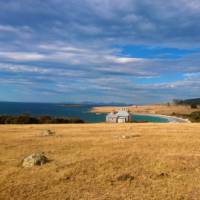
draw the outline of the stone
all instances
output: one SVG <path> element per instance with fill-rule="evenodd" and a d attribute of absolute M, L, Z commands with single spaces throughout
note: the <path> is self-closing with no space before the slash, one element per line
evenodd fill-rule
<path fill-rule="evenodd" d="M 136 137 L 140 137 L 140 135 L 122 135 L 121 138 L 124 139 L 130 139 Z"/>
<path fill-rule="evenodd" d="M 46 130 L 44 130 L 41 132 L 41 136 L 51 136 L 55 135 L 55 132 L 48 129 Z"/>
<path fill-rule="evenodd" d="M 26 168 L 29 168 L 35 166 L 39 166 L 43 165 L 48 162 L 48 158 L 43 154 L 45 153 L 34 153 L 36 154 L 32 154 L 27 157 L 23 159 L 22 166 Z"/>
<path fill-rule="evenodd" d="M 129 139 L 131 137 L 129 136 L 124 135 L 123 134 L 122 139 Z"/>
<path fill-rule="evenodd" d="M 161 173 L 156 176 L 160 178 L 169 177 L 169 174 L 164 172 Z"/>
<path fill-rule="evenodd" d="M 123 174 L 117 177 L 117 181 L 130 181 L 134 180 L 134 176 L 132 176 L 129 174 Z"/>

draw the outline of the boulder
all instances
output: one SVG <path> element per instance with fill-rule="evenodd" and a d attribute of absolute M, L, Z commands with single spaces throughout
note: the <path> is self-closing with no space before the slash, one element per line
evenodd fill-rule
<path fill-rule="evenodd" d="M 55 132 L 48 129 L 46 130 L 44 130 L 41 132 L 41 136 L 51 136 L 55 135 Z"/>
<path fill-rule="evenodd" d="M 36 154 L 32 154 L 27 157 L 23 159 L 22 166 L 26 168 L 32 167 L 35 166 L 39 166 L 43 165 L 48 162 L 48 158 L 43 154 L 45 153 L 34 153 Z"/>
<path fill-rule="evenodd" d="M 122 135 L 121 138 L 124 139 L 130 139 L 136 137 L 140 137 L 140 135 Z"/>
<path fill-rule="evenodd" d="M 135 177 L 129 174 L 123 174 L 117 177 L 117 181 L 130 181 L 134 180 Z"/>
<path fill-rule="evenodd" d="M 122 139 L 129 139 L 130 137 L 131 136 L 123 135 L 122 134 Z"/>

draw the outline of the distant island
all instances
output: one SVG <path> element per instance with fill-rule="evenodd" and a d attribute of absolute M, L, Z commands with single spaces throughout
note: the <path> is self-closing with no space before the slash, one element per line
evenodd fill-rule
<path fill-rule="evenodd" d="M 68 107 L 79 107 L 83 105 L 81 104 L 61 104 L 61 106 Z"/>
<path fill-rule="evenodd" d="M 133 104 L 129 104 L 118 102 L 109 102 L 105 103 L 101 102 L 84 101 L 84 102 L 75 103 L 71 102 L 65 103 L 60 103 L 61 106 L 69 107 L 73 107 L 88 106 L 130 106 Z"/>

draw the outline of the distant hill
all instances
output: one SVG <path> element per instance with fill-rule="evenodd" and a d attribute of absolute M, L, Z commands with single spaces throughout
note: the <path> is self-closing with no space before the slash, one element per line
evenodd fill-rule
<path fill-rule="evenodd" d="M 178 104 L 193 105 L 195 104 L 196 105 L 200 105 L 200 98 L 195 98 L 193 99 L 189 99 L 181 100 L 177 99 L 173 101 L 175 102 L 173 103 Z"/>
<path fill-rule="evenodd" d="M 109 102 L 105 103 L 97 102 L 83 101 L 85 102 L 73 103 L 74 102 L 61 103 L 61 105 L 68 107 L 72 107 L 85 106 L 83 105 L 90 106 L 130 106 L 133 104 L 129 104 L 117 102 Z"/>
<path fill-rule="evenodd" d="M 192 105 L 190 104 L 196 104 L 200 105 L 200 98 L 196 98 L 194 99 L 190 99 L 184 100 L 184 103 Z"/>

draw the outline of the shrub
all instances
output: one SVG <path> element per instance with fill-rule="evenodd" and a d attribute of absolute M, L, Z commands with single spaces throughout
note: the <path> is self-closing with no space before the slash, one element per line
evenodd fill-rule
<path fill-rule="evenodd" d="M 191 104 L 191 108 L 193 109 L 197 109 L 198 108 L 197 104 Z"/>
<path fill-rule="evenodd" d="M 0 116 L 0 124 L 51 124 L 49 123 L 56 124 L 75 123 L 84 123 L 84 121 L 78 118 L 54 118 L 49 116 L 33 117 L 32 117 L 27 114 L 21 114 L 23 115 L 15 116 L 10 116 L 8 115 L 4 116 Z"/>
<path fill-rule="evenodd" d="M 192 122 L 200 122 L 200 112 L 199 111 L 191 113 L 189 117 Z"/>
<path fill-rule="evenodd" d="M 51 117 L 49 116 L 40 116 L 39 119 L 39 123 L 44 124 L 52 123 L 51 122 Z"/>

